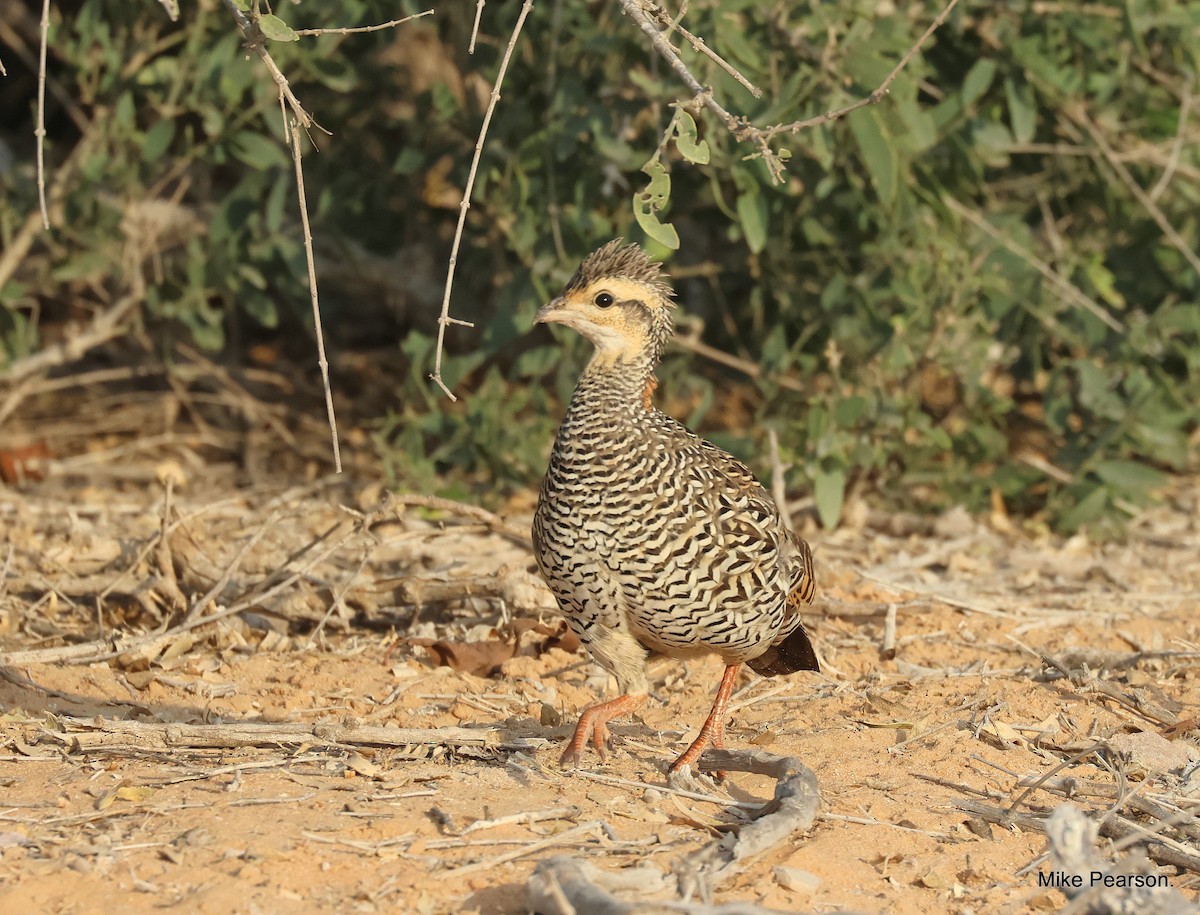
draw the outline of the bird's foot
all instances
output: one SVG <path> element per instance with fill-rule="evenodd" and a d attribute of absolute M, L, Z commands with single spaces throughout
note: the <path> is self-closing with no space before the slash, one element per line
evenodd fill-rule
<path fill-rule="evenodd" d="M 560 766 L 580 766 L 586 744 L 590 741 L 602 761 L 605 757 L 605 753 L 610 741 L 610 733 L 607 727 L 607 722 L 618 716 L 631 713 L 641 707 L 649 699 L 646 694 L 624 695 L 612 700 L 589 707 L 581 714 L 573 736 L 561 755 Z"/>
<path fill-rule="evenodd" d="M 725 738 L 724 710 L 715 708 L 702 727 L 697 737 L 690 746 L 668 769 L 668 775 L 672 776 L 685 770 L 689 771 L 693 763 L 697 763 L 708 748 L 725 749 Z M 718 782 L 723 781 L 728 773 L 718 770 L 706 773 Z"/>
<path fill-rule="evenodd" d="M 724 749 L 723 733 L 718 737 L 710 737 L 702 732 L 700 737 L 668 768 L 668 775 L 673 776 L 685 772 L 690 773 L 693 762 L 697 764 L 707 749 Z M 727 774 L 724 770 L 713 770 L 704 772 L 716 782 L 721 782 L 726 778 Z"/>

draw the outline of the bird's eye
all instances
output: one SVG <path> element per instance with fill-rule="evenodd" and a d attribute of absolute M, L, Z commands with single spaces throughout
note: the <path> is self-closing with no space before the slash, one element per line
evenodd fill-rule
<path fill-rule="evenodd" d="M 615 301 L 613 295 L 607 292 L 600 292 L 595 297 L 594 301 L 597 306 L 601 308 L 607 308 L 613 305 Z"/>

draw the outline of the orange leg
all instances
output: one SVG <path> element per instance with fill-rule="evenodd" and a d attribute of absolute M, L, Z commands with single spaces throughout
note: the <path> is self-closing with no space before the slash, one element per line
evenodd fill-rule
<path fill-rule="evenodd" d="M 561 756 L 560 765 L 572 764 L 576 766 L 580 764 L 586 743 L 590 740 L 600 758 L 604 758 L 606 745 L 609 738 L 607 722 L 616 717 L 634 712 L 647 702 L 648 696 L 644 694 L 619 696 L 615 699 L 588 707 L 581 715 L 572 738 Z"/>
<path fill-rule="evenodd" d="M 695 763 L 707 748 L 711 747 L 719 749 L 724 748 L 724 727 L 727 706 L 736 684 L 740 664 L 733 664 L 726 667 L 711 711 L 695 741 L 670 767 L 669 773 L 673 774 Z M 725 773 L 714 773 L 719 779 Z"/>

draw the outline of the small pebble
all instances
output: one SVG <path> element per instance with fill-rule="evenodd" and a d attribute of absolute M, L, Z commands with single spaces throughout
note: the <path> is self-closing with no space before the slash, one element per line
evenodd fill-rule
<path fill-rule="evenodd" d="M 822 878 L 809 872 L 796 868 L 784 866 L 776 866 L 773 870 L 773 877 L 780 886 L 789 891 L 799 893 L 812 893 L 822 884 Z"/>

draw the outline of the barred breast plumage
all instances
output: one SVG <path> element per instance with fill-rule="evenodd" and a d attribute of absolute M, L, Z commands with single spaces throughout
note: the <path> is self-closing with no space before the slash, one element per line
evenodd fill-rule
<path fill-rule="evenodd" d="M 562 295 L 538 311 L 538 321 L 566 324 L 589 338 L 597 349 L 581 377 L 555 441 L 532 529 L 537 564 L 570 624 L 598 662 L 616 676 L 621 696 L 585 710 L 562 760 L 578 762 L 589 737 L 601 755 L 607 736 L 606 721 L 643 705 L 648 695 L 647 649 L 678 657 L 709 652 L 718 654 L 727 665 L 713 710 L 695 742 L 671 767 L 674 772 L 694 762 L 708 745 L 722 746 L 725 708 L 742 662 L 766 676 L 819 667 L 800 620 L 800 605 L 813 600 L 814 580 L 810 547 L 786 527 L 772 499 L 745 465 L 652 406 L 654 371 L 672 329 L 670 292 L 657 267 L 639 247 L 614 241 L 586 258 Z"/>

